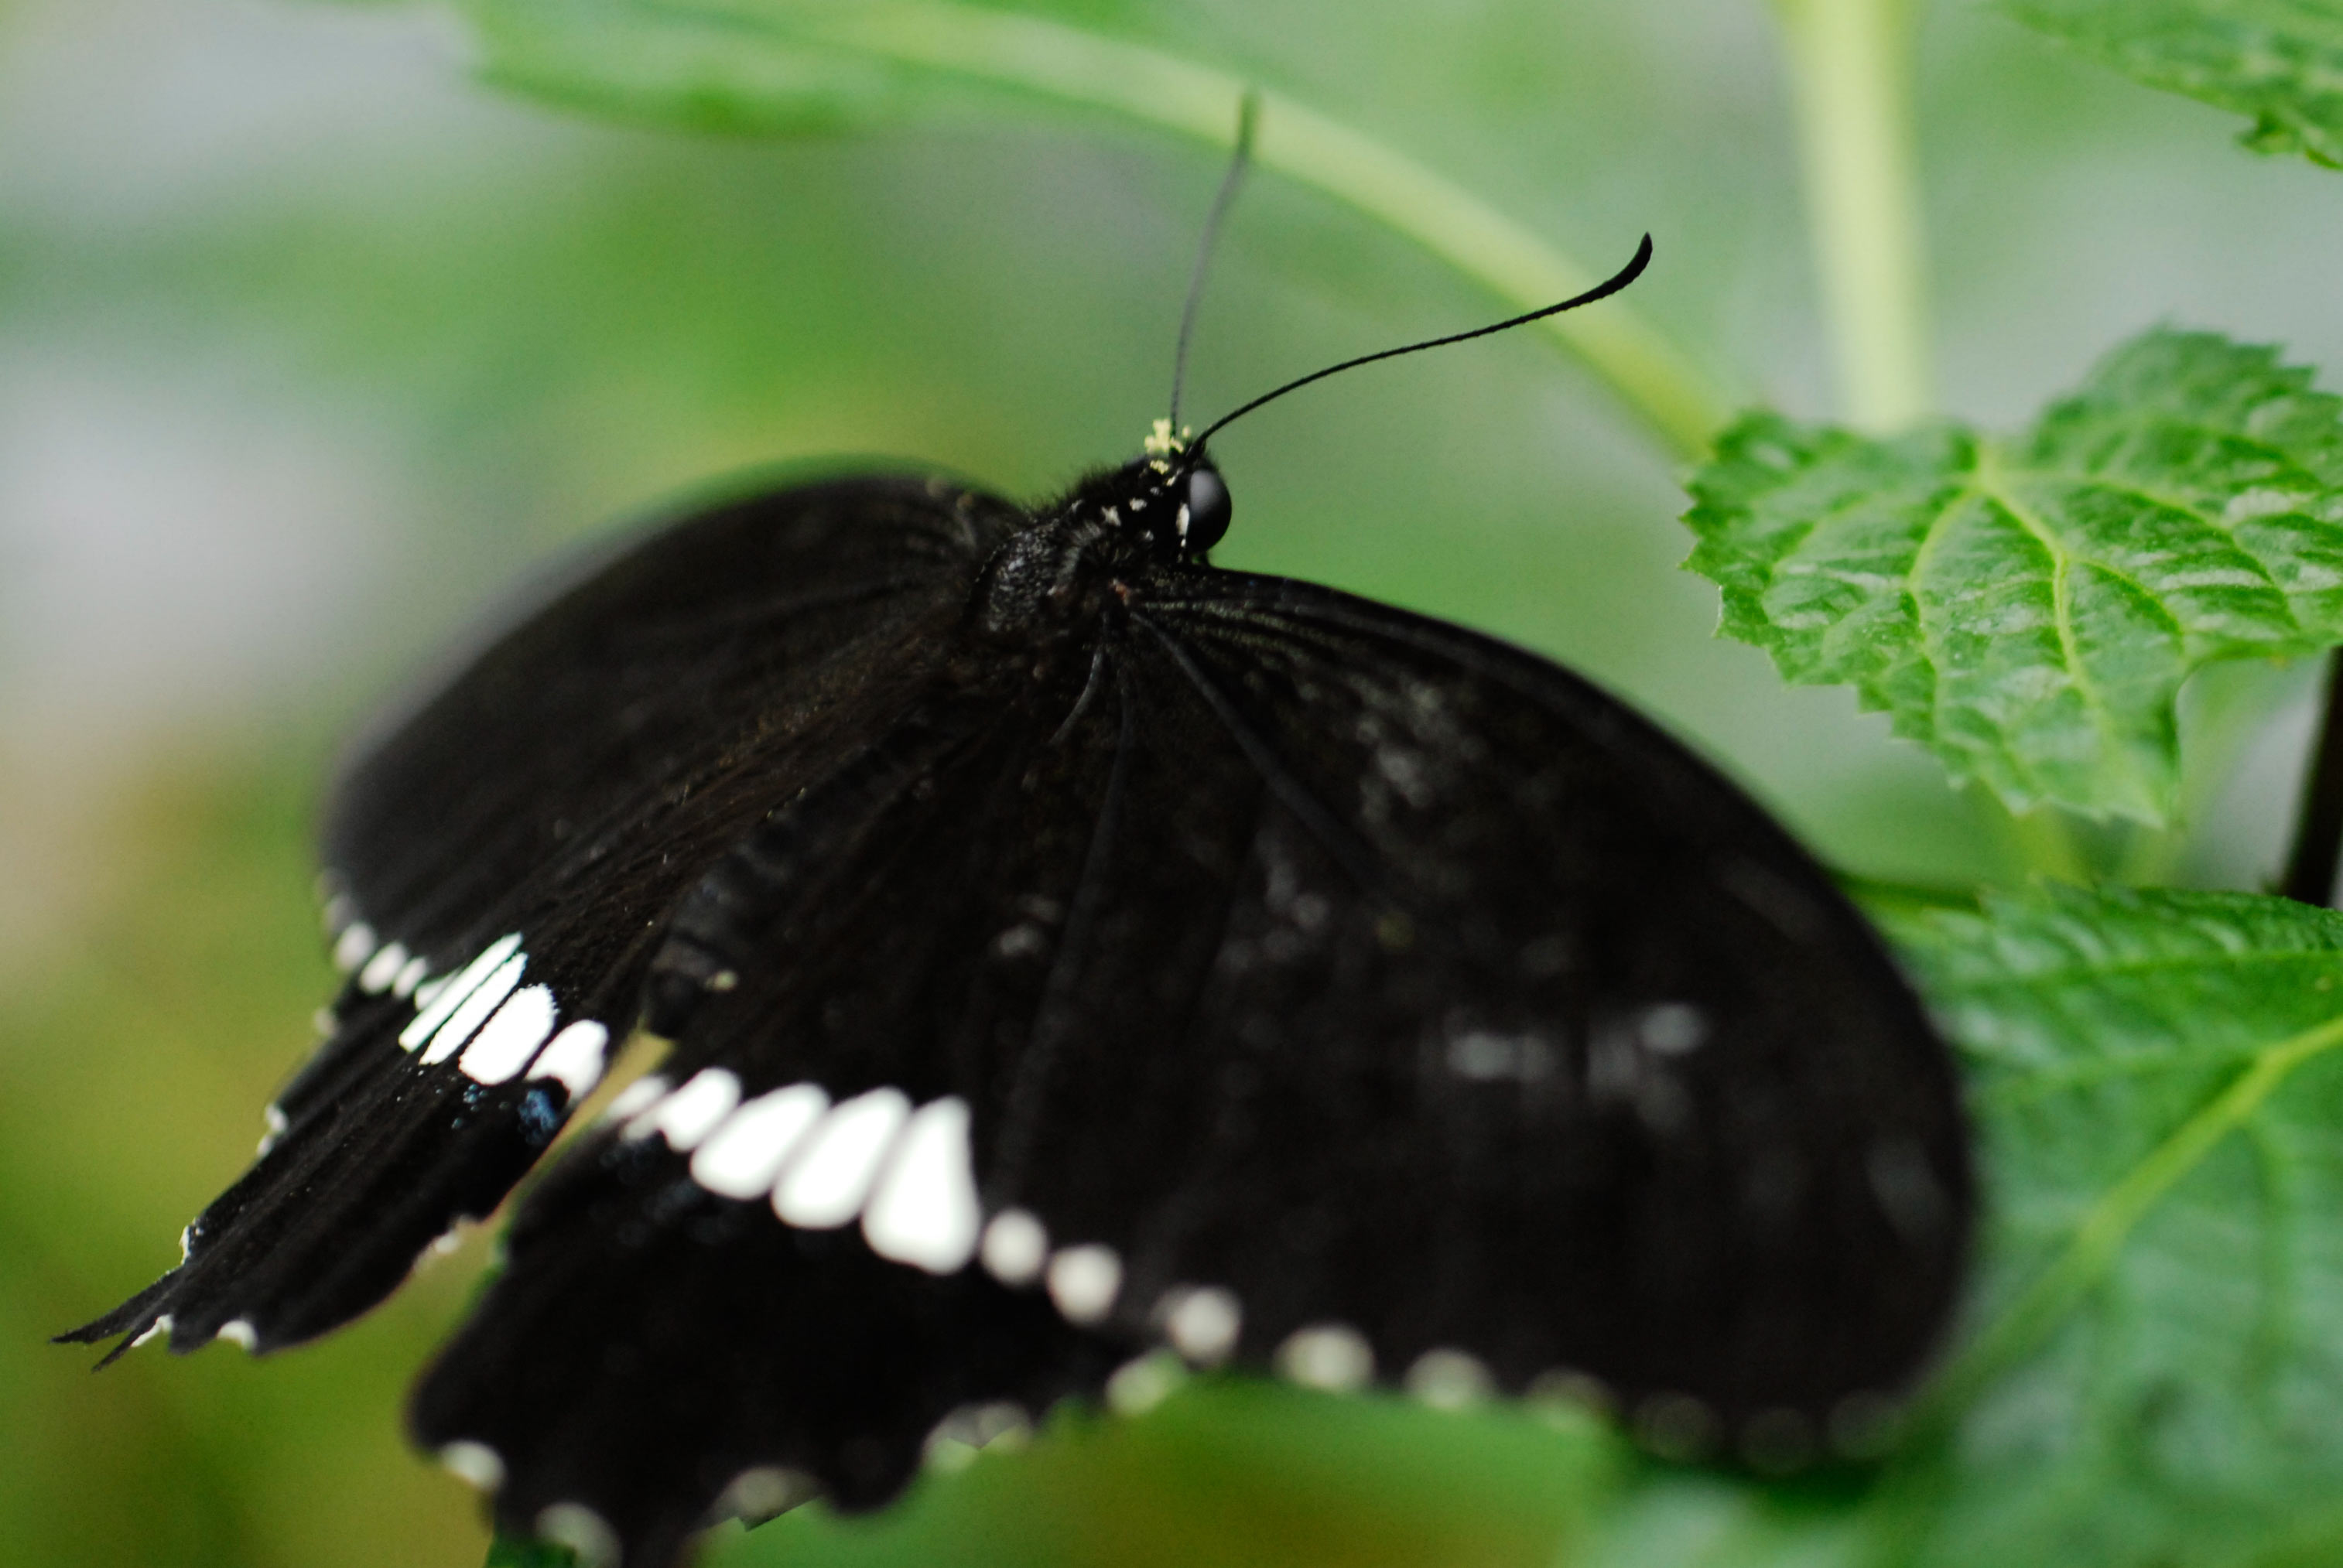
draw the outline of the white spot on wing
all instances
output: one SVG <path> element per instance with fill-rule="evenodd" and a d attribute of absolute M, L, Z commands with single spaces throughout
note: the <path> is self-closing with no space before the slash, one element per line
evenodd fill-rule
<path fill-rule="evenodd" d="M 406 998 L 416 993 L 427 970 L 427 961 L 420 956 L 410 958 L 399 970 L 391 983 L 391 990 L 396 996 Z"/>
<path fill-rule="evenodd" d="M 1681 1055 L 1698 1048 L 1708 1037 L 1708 1020 L 1702 1009 L 1685 1002 L 1664 1002 L 1644 1010 L 1636 1026 L 1639 1041 L 1648 1050 L 1666 1055 Z"/>
<path fill-rule="evenodd" d="M 774 1189 L 773 1207 L 782 1221 L 809 1229 L 827 1229 L 845 1224 L 860 1211 L 889 1149 L 910 1111 L 910 1101 L 899 1090 L 883 1087 L 836 1104 L 812 1131 L 784 1170 Z"/>
<path fill-rule="evenodd" d="M 997 1281 L 1012 1286 L 1028 1284 L 1038 1278 L 1050 1252 L 1046 1229 L 1035 1216 L 1021 1209 L 1010 1209 L 997 1215 L 984 1230 L 980 1251 L 983 1265 Z"/>
<path fill-rule="evenodd" d="M 970 1107 L 958 1097 L 944 1097 L 920 1109 L 907 1123 L 893 1156 L 863 1211 L 862 1231 L 871 1248 L 881 1256 L 942 1275 L 963 1267 L 976 1250 L 982 1216 L 975 1187 L 969 1141 Z"/>
<path fill-rule="evenodd" d="M 618 1121 L 629 1118 L 645 1109 L 664 1095 L 668 1088 L 667 1079 L 655 1073 L 639 1078 L 619 1092 L 608 1108 L 606 1120 Z"/>
<path fill-rule="evenodd" d="M 1512 1034 L 1475 1028 L 1455 1034 L 1449 1041 L 1446 1059 L 1451 1071 L 1473 1082 L 1512 1080 L 1526 1083 L 1543 1081 L 1553 1073 L 1558 1057 L 1554 1046 L 1535 1034 Z"/>
<path fill-rule="evenodd" d="M 452 1057 L 503 1003 L 518 984 L 528 961 L 526 953 L 516 953 L 501 964 L 460 1002 L 435 1033 L 419 1058 L 425 1065 L 435 1065 Z"/>
<path fill-rule="evenodd" d="M 739 1518 L 753 1528 L 820 1495 L 820 1486 L 809 1475 L 779 1466 L 757 1466 L 742 1472 L 729 1483 L 712 1512 L 718 1517 Z"/>
<path fill-rule="evenodd" d="M 378 994 L 388 989 L 398 973 L 409 961 L 409 956 L 403 945 L 394 942 L 384 947 L 367 961 L 358 977 L 359 988 L 370 994 Z"/>
<path fill-rule="evenodd" d="M 799 1083 L 769 1092 L 741 1105 L 699 1145 L 690 1163 L 690 1175 L 703 1187 L 720 1195 L 744 1200 L 760 1197 L 771 1188 L 780 1170 L 801 1138 L 829 1107 L 828 1095 L 812 1083 Z"/>
<path fill-rule="evenodd" d="M 488 1444 L 468 1440 L 459 1440 L 442 1446 L 437 1454 L 443 1467 L 479 1490 L 493 1493 L 501 1486 L 505 1477 L 506 1468 L 500 1455 Z"/>
<path fill-rule="evenodd" d="M 132 1341 L 132 1348 L 142 1346 L 149 1342 L 170 1332 L 174 1325 L 173 1316 L 169 1312 L 158 1315 L 153 1323 Z"/>
<path fill-rule="evenodd" d="M 222 1324 L 216 1332 L 217 1338 L 237 1345 L 248 1352 L 253 1352 L 256 1345 L 256 1332 L 249 1321 L 239 1318 Z"/>
<path fill-rule="evenodd" d="M 1215 1286 L 1182 1290 L 1170 1295 L 1163 1317 L 1165 1334 L 1175 1350 L 1190 1361 L 1214 1365 L 1227 1357 L 1235 1347 L 1242 1326 L 1242 1308 L 1236 1297 L 1229 1291 Z"/>
<path fill-rule="evenodd" d="M 1835 1405 L 1828 1417 L 1828 1432 L 1832 1448 L 1842 1456 L 1862 1460 L 1881 1458 L 1893 1445 L 1898 1433 L 1894 1403 L 1874 1392 L 1858 1391 L 1845 1397 Z"/>
<path fill-rule="evenodd" d="M 1178 1388 L 1185 1378 L 1185 1369 L 1178 1357 L 1160 1352 L 1134 1359 L 1115 1371 L 1105 1384 L 1107 1404 L 1115 1413 L 1127 1417 L 1140 1415 L 1155 1407 Z"/>
<path fill-rule="evenodd" d="M 1425 1352 L 1411 1367 L 1404 1382 L 1409 1392 L 1425 1403 L 1438 1409 L 1461 1409 L 1487 1399 L 1493 1391 L 1493 1382 L 1485 1367 L 1470 1353 L 1449 1348 L 1438 1348 Z"/>
<path fill-rule="evenodd" d="M 1065 1248 L 1051 1257 L 1047 1272 L 1047 1289 L 1061 1316 L 1078 1325 L 1090 1325 L 1103 1320 L 1111 1310 L 1121 1285 L 1122 1264 L 1112 1248 L 1093 1243 Z"/>
<path fill-rule="evenodd" d="M 466 1075 L 483 1084 L 503 1083 L 520 1072 L 553 1030 L 558 1015 L 550 989 L 537 984 L 514 991 L 488 1020 L 463 1052 L 458 1065 Z"/>
<path fill-rule="evenodd" d="M 1543 1406 L 1549 1414 L 1566 1417 L 1576 1412 L 1592 1412 L 1607 1420 L 1617 1413 L 1617 1400 L 1607 1384 L 1587 1373 L 1570 1368 L 1550 1368 L 1534 1376 L 1524 1392 L 1526 1399 L 1534 1407 Z"/>
<path fill-rule="evenodd" d="M 599 1514 L 587 1505 L 573 1502 L 559 1502 L 540 1510 L 535 1521 L 535 1532 L 540 1538 L 569 1548 L 587 1568 L 609 1568 L 619 1561 L 620 1543 L 615 1531 Z"/>
<path fill-rule="evenodd" d="M 488 948 L 463 970 L 449 980 L 432 982 L 415 994 L 422 1011 L 399 1033 L 400 1047 L 411 1051 L 431 1038 L 470 992 L 510 957 L 518 951 L 522 939 L 518 933 L 510 933 Z"/>
<path fill-rule="evenodd" d="M 1039 927 L 1030 922 L 1024 922 L 1002 931 L 994 940 L 991 950 L 996 957 L 1011 960 L 1041 956 L 1048 951 L 1048 940 Z"/>
<path fill-rule="evenodd" d="M 1309 1386 L 1337 1391 L 1353 1390 L 1366 1383 L 1373 1373 L 1373 1349 L 1358 1331 L 1343 1324 L 1322 1324 L 1302 1329 L 1289 1337 L 1274 1357 L 1278 1369 L 1292 1381 Z"/>
<path fill-rule="evenodd" d="M 357 922 L 345 929 L 337 940 L 333 951 L 333 960 L 337 968 L 345 972 L 356 970 L 374 952 L 377 941 L 376 934 L 370 926 L 363 922 Z"/>
<path fill-rule="evenodd" d="M 739 1101 L 741 1085 L 737 1076 L 723 1068 L 704 1069 L 653 1107 L 642 1112 L 626 1131 L 628 1138 L 640 1138 L 656 1131 L 663 1134 L 673 1150 L 687 1153 L 729 1115 Z"/>
<path fill-rule="evenodd" d="M 528 1074 L 530 1081 L 551 1078 L 562 1082 L 573 1105 L 587 1098 L 603 1076 L 608 1031 L 601 1022 L 582 1020 L 562 1030 L 536 1059 Z"/>
<path fill-rule="evenodd" d="M 982 1449 L 995 1444 L 1015 1449 L 1031 1434 L 1031 1419 L 1023 1409 L 1012 1402 L 999 1402 L 978 1406 L 963 1406 L 952 1412 L 932 1430 L 925 1444 L 925 1462 L 945 1473 L 964 1469 Z"/>

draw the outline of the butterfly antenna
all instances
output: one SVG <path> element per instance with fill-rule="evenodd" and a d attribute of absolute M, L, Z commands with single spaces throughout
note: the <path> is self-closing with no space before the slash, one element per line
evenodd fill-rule
<path fill-rule="evenodd" d="M 1192 329 L 1197 317 L 1211 259 L 1224 218 L 1251 161 L 1252 148 L 1259 106 L 1258 94 L 1248 89 L 1242 99 L 1234 151 L 1208 215 L 1192 272 L 1177 339 L 1174 377 L 1170 398 L 1169 425 L 1176 436 Z"/>
<path fill-rule="evenodd" d="M 1202 433 L 1186 445 L 1190 451 L 1199 449 L 1211 436 L 1240 417 L 1287 394 L 1334 375 L 1375 362 L 1489 336 L 1599 301 L 1623 289 L 1634 281 L 1647 266 L 1653 251 L 1651 236 L 1646 233 L 1629 264 L 1599 286 L 1562 302 L 1478 328 L 1361 356 L 1308 374 L 1256 397 L 1212 422 Z"/>

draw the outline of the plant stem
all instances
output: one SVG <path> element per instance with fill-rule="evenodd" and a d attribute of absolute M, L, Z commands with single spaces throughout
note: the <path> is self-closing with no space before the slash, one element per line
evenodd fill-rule
<path fill-rule="evenodd" d="M 2009 814 L 1996 800 L 1993 803 L 2006 825 L 2011 840 L 2028 872 L 2083 886 L 2095 880 L 2089 856 L 2079 843 L 2069 819 L 2055 806 L 2040 805 L 2022 814 Z"/>
<path fill-rule="evenodd" d="M 2343 854 L 2343 649 L 2329 655 L 2326 699 L 2306 780 L 2294 843 L 2280 890 L 2287 898 L 2326 908 L 2333 901 L 2339 854 Z"/>
<path fill-rule="evenodd" d="M 1811 227 L 1845 417 L 1862 429 L 1890 432 L 1925 416 L 1933 408 L 1911 95 L 1914 54 L 1912 7 L 1908 0 L 1775 0 L 1784 31 L 1799 132 Z"/>
<path fill-rule="evenodd" d="M 1099 109 L 1225 147 L 1235 131 L 1245 80 L 1165 52 L 1028 15 L 937 0 L 861 0 L 850 5 L 805 5 L 794 0 L 681 0 L 661 8 L 727 23 L 744 33 L 766 32 L 782 45 L 811 44 Z M 1410 238 L 1509 304 L 1529 309 L 1583 292 L 1613 269 L 1589 269 L 1463 188 L 1372 137 L 1273 93 L 1261 93 L 1253 162 L 1332 195 Z M 1674 456 L 1701 458 L 1729 416 L 1731 402 L 1634 306 L 1616 300 L 1541 325 L 1587 365 Z M 1614 266 L 1632 252 L 1635 236 L 1621 236 Z"/>

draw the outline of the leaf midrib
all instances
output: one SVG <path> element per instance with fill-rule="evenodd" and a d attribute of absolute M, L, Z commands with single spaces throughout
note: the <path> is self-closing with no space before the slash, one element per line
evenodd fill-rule
<path fill-rule="evenodd" d="M 2087 668 L 2078 648 L 2073 621 L 2070 580 L 2075 558 L 2061 536 L 2012 492 L 2004 478 L 1996 443 L 1983 439 L 1977 446 L 1969 490 L 1983 499 L 1996 503 L 2051 557 L 2054 619 L 2059 640 L 2061 660 L 2090 715 L 2092 728 L 2100 743 L 2101 763 L 2111 774 L 2118 770 L 2151 801 L 2158 796 L 2153 781 L 2141 777 L 2117 727 L 2113 706 Z M 2109 571 L 2145 595 L 2165 618 L 2170 618 L 2157 597 L 2116 568 Z"/>
<path fill-rule="evenodd" d="M 1916 1416 L 1919 1424 L 1940 1426 L 1964 1410 L 1988 1382 L 2035 1349 L 2105 1276 L 2137 1225 L 2229 1134 L 2241 1129 L 2298 1067 L 2343 1044 L 2343 1015 L 2255 1050 L 2244 1070 L 2196 1111 L 2097 1200 L 2058 1253 L 1996 1318 L 1975 1337 L 1937 1382 Z"/>

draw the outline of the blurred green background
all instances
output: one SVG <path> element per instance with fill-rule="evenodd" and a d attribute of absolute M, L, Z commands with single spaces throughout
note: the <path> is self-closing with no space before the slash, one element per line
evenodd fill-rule
<path fill-rule="evenodd" d="M 569 117 L 471 82 L 459 29 L 430 9 L 242 0 L 0 0 L 0 1562 L 33 1564 L 472 1564 L 486 1546 L 474 1497 L 401 1446 L 396 1415 L 406 1381 L 460 1308 L 484 1249 L 477 1241 L 352 1330 L 285 1357 L 139 1352 L 101 1376 L 44 1337 L 106 1309 L 175 1261 L 177 1229 L 238 1171 L 330 985 L 309 903 L 307 830 L 337 736 L 530 563 L 732 467 L 840 451 L 930 458 L 1028 496 L 1131 450 L 1161 406 L 1190 252 L 1220 167 L 1206 150 L 1110 123 L 981 104 L 854 139 L 695 139 Z M 1238 505 L 1222 563 L 1310 576 L 1513 637 L 1595 674 L 1725 760 L 1837 863 L 1875 877 L 1966 881 L 2012 866 L 2000 827 L 1839 691 L 1784 691 L 1755 651 L 1710 641 L 1715 590 L 1684 574 L 1675 468 L 1551 343 L 1524 335 L 1359 374 L 1278 406 L 1215 443 Z M 1599 268 L 1656 237 L 1641 306 L 1742 397 L 1817 416 L 1834 407 L 1771 17 L 1759 0 L 1196 1 L 1138 6 L 1155 35 L 1281 88 L 1424 160 Z M 2283 343 L 2298 361 L 2343 364 L 2332 176 L 2235 153 L 2225 117 L 2073 62 L 1983 8 L 1941 3 L 1925 15 L 1919 111 L 1944 407 L 1991 423 L 2018 420 L 2120 338 L 2159 319 Z M 1221 1386 L 926 1483 L 909 1508 L 867 1526 L 792 1515 L 761 1548 L 789 1561 L 1536 1563 L 1567 1537 L 1594 1435 L 1531 1422 Z M 1486 319 L 1493 303 L 1348 209 L 1263 176 L 1235 210 L 1198 333 L 1191 407 L 1205 416 L 1318 363 Z M 2199 789 L 2185 874 L 2208 885 L 2255 885 L 2278 856 L 2308 723 L 2307 669 L 2222 671 L 2226 710 L 2272 714 Z"/>

